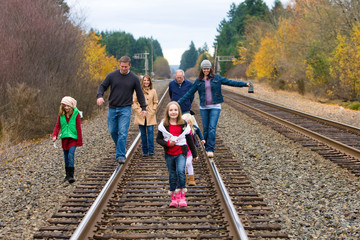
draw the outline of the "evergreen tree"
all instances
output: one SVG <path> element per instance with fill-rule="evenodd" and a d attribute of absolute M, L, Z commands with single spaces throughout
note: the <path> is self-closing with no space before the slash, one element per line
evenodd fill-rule
<path fill-rule="evenodd" d="M 186 50 L 182 55 L 181 61 L 180 64 L 180 69 L 182 69 L 185 71 L 190 68 L 194 67 L 197 59 L 198 57 L 198 52 L 195 47 L 195 45 L 192 40 L 189 47 L 189 50 Z"/>
<path fill-rule="evenodd" d="M 228 14 L 229 19 L 227 22 L 224 18 L 221 22 L 218 29 L 219 35 L 217 35 L 215 40 L 218 47 L 218 55 L 232 55 L 236 54 L 236 48 L 238 41 L 242 41 L 244 37 L 245 31 L 245 25 L 250 19 L 254 22 L 254 18 L 261 19 L 265 18 L 269 12 L 267 5 L 261 0 L 246 0 L 237 6 L 233 3 L 230 7 Z"/>
<path fill-rule="evenodd" d="M 147 55 L 148 59 L 148 70 L 151 71 L 153 62 L 157 57 L 162 57 L 163 55 L 161 47 L 158 41 L 151 38 L 140 37 L 139 39 L 135 39 L 132 34 L 121 31 L 123 32 L 116 31 L 118 32 L 101 32 L 103 39 L 102 44 L 106 45 L 106 51 L 110 54 L 114 56 L 118 59 L 123 56 L 126 55 L 132 58 L 132 71 L 140 73 L 144 73 L 145 59 L 134 59 L 133 56 L 138 53 L 150 53 Z M 151 62 L 151 52 L 153 58 Z"/>

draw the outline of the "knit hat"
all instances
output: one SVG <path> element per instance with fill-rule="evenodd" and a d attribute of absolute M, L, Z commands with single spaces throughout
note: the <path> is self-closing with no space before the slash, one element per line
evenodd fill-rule
<path fill-rule="evenodd" d="M 207 68 L 211 68 L 212 65 L 210 61 L 206 59 L 202 61 L 200 66 L 201 68 L 202 69 Z"/>
<path fill-rule="evenodd" d="M 69 106 L 73 108 L 75 108 L 77 104 L 77 101 L 73 98 L 69 96 L 66 96 L 62 98 L 61 103 Z"/>

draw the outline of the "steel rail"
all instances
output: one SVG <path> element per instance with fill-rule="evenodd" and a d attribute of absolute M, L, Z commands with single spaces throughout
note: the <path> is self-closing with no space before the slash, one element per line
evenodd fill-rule
<path fill-rule="evenodd" d="M 100 215 L 101 211 L 105 205 L 109 196 L 117 184 L 119 179 L 124 171 L 120 171 L 124 169 L 126 164 L 127 164 L 128 160 L 124 164 L 117 166 L 117 167 L 102 190 L 101 191 L 96 199 L 86 214 L 73 234 L 70 239 L 73 240 L 82 239 L 86 239 L 89 235 L 98 218 L 96 217 Z M 130 155 L 132 155 L 134 150 L 135 150 L 140 138 L 140 133 L 139 133 L 129 149 L 126 154 L 126 159 L 128 159 Z"/>
<path fill-rule="evenodd" d="M 221 199 L 226 207 L 226 209 L 227 213 L 231 216 L 229 220 L 231 221 L 232 227 L 231 225 L 232 231 L 230 232 L 232 232 L 236 235 L 236 239 L 244 240 L 248 240 L 248 237 L 242 223 L 232 202 L 230 195 L 229 195 L 225 185 L 223 182 L 220 174 L 213 159 L 209 159 L 207 156 L 207 161 L 211 168 L 211 173 L 216 180 L 216 185 L 218 189 L 221 193 Z M 204 145 L 200 145 L 202 146 L 202 149 L 205 153 Z M 195 120 L 195 124 L 198 126 L 196 119 Z"/>
<path fill-rule="evenodd" d="M 288 121 L 275 116 L 271 114 L 256 108 L 243 103 L 235 99 L 228 96 L 224 96 L 230 99 L 235 102 L 245 107 L 261 114 L 279 123 L 288 127 L 309 137 L 324 143 L 331 147 L 332 147 L 340 151 L 357 159 L 360 159 L 360 150 L 357 149 L 330 138 L 327 137 L 310 130 L 295 124 Z M 356 129 L 358 128 L 352 127 Z"/>
<path fill-rule="evenodd" d="M 316 121 L 322 122 L 329 125 L 349 131 L 350 131 L 358 135 L 360 135 L 360 128 L 348 124 L 342 123 L 341 123 L 328 119 L 310 114 L 308 113 L 302 112 L 296 109 L 291 108 L 286 106 L 273 103 L 264 101 L 256 98 L 254 97 L 247 96 L 243 94 L 232 91 L 233 90 L 224 89 L 224 92 L 229 92 L 238 95 L 247 99 L 250 99 L 257 102 L 282 110 L 305 117 L 309 118 Z M 227 97 L 230 98 L 232 97 Z"/>
<path fill-rule="evenodd" d="M 140 141 L 141 134 L 139 133 L 127 152 L 126 155 L 126 160 L 124 164 L 117 166 L 117 167 L 111 176 L 86 214 L 71 237 L 70 240 L 86 239 L 91 236 L 91 231 L 94 227 L 101 214 L 102 210 L 105 206 L 108 199 L 110 195 L 116 187 L 119 180 L 126 168 L 128 164 L 128 159 L 133 155 L 136 148 Z M 159 102 L 160 106 L 168 91 L 168 87 Z"/>
<path fill-rule="evenodd" d="M 230 216 L 230 220 L 235 227 L 234 226 L 233 232 L 236 234 L 235 239 L 246 240 L 248 240 L 248 237 L 241 221 L 229 195 L 225 185 L 222 180 L 221 176 L 218 170 L 214 161 L 215 160 L 208 159 L 208 161 L 211 167 L 212 172 L 215 177 L 218 186 L 217 186 L 220 190 L 222 195 L 221 196 L 221 197 L 225 204 L 226 205 L 226 209 L 231 217 Z"/>

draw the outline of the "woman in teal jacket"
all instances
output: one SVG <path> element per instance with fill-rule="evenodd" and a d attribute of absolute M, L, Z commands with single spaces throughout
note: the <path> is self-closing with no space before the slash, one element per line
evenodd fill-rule
<path fill-rule="evenodd" d="M 217 123 L 220 115 L 221 109 L 221 103 L 224 102 L 223 97 L 221 91 L 221 85 L 227 85 L 237 87 L 250 87 L 250 83 L 234 81 L 213 73 L 213 69 L 211 67 L 211 62 L 208 60 L 203 60 L 200 65 L 201 69 L 198 77 L 192 86 L 188 91 L 178 102 L 180 104 L 194 95 L 196 91 L 198 91 L 200 102 L 200 113 L 202 121 L 203 127 L 203 132 L 206 143 L 205 144 L 205 148 L 208 157 L 213 157 L 214 147 L 215 149 L 215 143 Z"/>

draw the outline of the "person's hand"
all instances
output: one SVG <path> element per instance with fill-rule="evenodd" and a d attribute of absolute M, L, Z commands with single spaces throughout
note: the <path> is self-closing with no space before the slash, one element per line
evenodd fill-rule
<path fill-rule="evenodd" d="M 144 119 L 146 117 L 147 111 L 142 111 L 141 113 Z"/>
<path fill-rule="evenodd" d="M 55 142 L 57 138 L 56 136 L 53 136 L 52 139 L 53 142 Z"/>
<path fill-rule="evenodd" d="M 248 87 L 250 87 L 250 83 L 248 81 L 247 86 Z"/>
<path fill-rule="evenodd" d="M 201 141 L 204 145 L 206 142 L 205 140 L 201 140 Z"/>
<path fill-rule="evenodd" d="M 173 141 L 169 140 L 169 146 L 171 147 L 176 145 L 176 141 Z"/>
<path fill-rule="evenodd" d="M 197 162 L 198 161 L 198 157 L 192 159 L 194 160 L 192 161 Z"/>
<path fill-rule="evenodd" d="M 105 102 L 103 98 L 101 97 L 97 99 L 97 105 L 100 106 Z"/>

